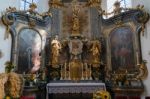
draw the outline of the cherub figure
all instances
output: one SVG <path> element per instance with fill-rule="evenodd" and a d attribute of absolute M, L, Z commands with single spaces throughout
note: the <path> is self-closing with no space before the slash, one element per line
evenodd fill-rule
<path fill-rule="evenodd" d="M 106 12 L 102 13 L 107 16 L 108 15 L 113 15 L 111 14 L 115 15 L 113 16 L 118 15 L 123 11 L 129 10 L 129 8 L 125 8 L 121 7 L 121 5 L 119 1 L 116 1 L 113 6 L 114 6 L 114 7 L 113 11 L 109 13 L 104 13 Z"/>
<path fill-rule="evenodd" d="M 29 9 L 26 11 L 29 12 L 31 14 L 36 15 L 38 13 L 35 11 L 37 7 L 38 6 L 34 3 L 33 3 L 29 5 Z"/>

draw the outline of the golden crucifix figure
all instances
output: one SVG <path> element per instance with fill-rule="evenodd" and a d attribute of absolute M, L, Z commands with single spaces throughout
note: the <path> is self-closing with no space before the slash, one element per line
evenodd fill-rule
<path fill-rule="evenodd" d="M 72 2 L 72 10 L 73 14 L 72 19 L 72 35 L 78 35 L 79 33 L 79 27 L 80 29 L 79 20 L 79 14 L 80 10 L 78 4 L 77 6 L 77 1 L 75 0 Z"/>

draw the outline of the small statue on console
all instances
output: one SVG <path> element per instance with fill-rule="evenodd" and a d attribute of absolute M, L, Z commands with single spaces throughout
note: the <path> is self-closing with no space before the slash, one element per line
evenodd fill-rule
<path fill-rule="evenodd" d="M 33 3 L 29 5 L 29 9 L 27 11 L 31 14 L 36 15 L 38 13 L 35 11 L 37 7 L 38 6 L 34 3 Z"/>
<path fill-rule="evenodd" d="M 58 40 L 58 36 L 56 34 L 55 38 L 51 41 L 51 47 L 52 51 L 51 54 L 52 52 L 51 56 L 52 60 L 51 63 L 53 67 L 54 65 L 54 68 L 57 64 L 58 66 L 59 60 L 58 59 L 60 55 L 61 45 L 59 41 Z"/>
<path fill-rule="evenodd" d="M 35 12 L 35 11 L 37 7 L 38 6 L 34 3 L 30 4 L 29 7 L 31 9 L 28 10 L 30 13 Z"/>
<path fill-rule="evenodd" d="M 114 8 L 112 12 L 108 13 L 104 12 L 103 14 L 107 16 L 108 15 L 113 15 L 111 14 L 115 15 L 113 16 L 118 15 L 123 11 L 129 10 L 129 8 L 125 8 L 121 7 L 121 5 L 119 1 L 116 1 L 114 4 Z"/>

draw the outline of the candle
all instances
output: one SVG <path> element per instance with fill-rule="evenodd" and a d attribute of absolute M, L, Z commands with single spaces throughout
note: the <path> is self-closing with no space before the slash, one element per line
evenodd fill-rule
<path fill-rule="evenodd" d="M 64 79 L 66 80 L 66 61 L 65 63 L 65 67 L 64 65 L 65 68 L 64 73 L 65 71 L 65 75 Z"/>
<path fill-rule="evenodd" d="M 137 65 L 139 65 L 139 55 L 137 50 L 136 54 L 137 60 Z"/>
<path fill-rule="evenodd" d="M 70 72 L 71 72 L 70 69 L 71 71 L 70 66 L 70 62 L 69 65 L 69 75 L 68 80 L 71 80 L 71 78 L 70 75 L 71 77 Z"/>
<path fill-rule="evenodd" d="M 88 67 L 86 62 L 85 65 L 86 70 L 85 68 L 86 72 L 86 80 L 88 80 Z"/>

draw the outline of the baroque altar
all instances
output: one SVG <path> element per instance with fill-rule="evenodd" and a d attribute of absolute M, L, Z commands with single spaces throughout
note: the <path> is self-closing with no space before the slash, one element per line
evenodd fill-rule
<path fill-rule="evenodd" d="M 58 39 L 60 38 L 62 34 L 53 36 L 55 38 L 51 40 L 49 46 L 50 44 L 51 51 L 49 60 L 49 64 L 52 69 L 55 69 L 55 70 L 50 73 L 51 77 L 55 79 L 55 77 L 54 76 L 58 74 L 60 75 L 59 79 L 62 80 L 71 80 L 75 81 L 84 80 L 90 80 L 97 79 L 98 81 L 99 77 L 100 73 L 99 74 L 100 67 L 104 66 L 100 57 L 101 57 L 101 41 L 97 39 L 93 40 L 88 40 L 86 36 L 83 35 L 81 30 L 82 30 L 81 15 L 81 9 L 79 5 L 79 2 L 75 0 L 73 0 L 71 3 L 71 10 L 72 8 L 71 15 L 71 21 L 70 25 L 72 26 L 68 27 L 71 29 L 69 35 L 68 33 L 68 37 L 66 37 L 60 40 Z M 56 69 L 59 69 L 58 72 Z M 95 70 L 94 72 L 92 71 Z"/>
<path fill-rule="evenodd" d="M 57 19 L 57 24 L 52 25 L 52 32 L 48 45 L 50 50 L 46 49 L 48 53 L 49 51 L 49 55 L 47 55 L 47 65 L 49 73 L 48 77 L 50 81 L 56 81 L 60 82 L 65 80 L 68 81 L 80 82 L 81 81 L 87 81 L 91 80 L 93 83 L 97 80 L 107 84 L 108 89 L 117 94 L 122 94 L 126 93 L 131 94 L 142 93 L 144 88 L 142 80 L 145 78 L 148 72 L 145 62 L 142 58 L 141 54 L 140 41 L 140 34 L 143 34 L 145 25 L 149 18 L 149 14 L 144 10 L 143 6 L 139 5 L 135 8 L 122 8 L 117 0 L 114 5 L 114 10 L 111 12 L 104 11 L 101 6 L 101 0 L 90 0 L 82 2 L 78 1 L 79 0 L 74 0 L 70 2 L 63 0 L 65 1 L 59 1 L 56 3 L 52 1 L 49 2 L 51 6 L 51 12 L 56 12 L 62 17 L 53 16 Z M 107 16 L 112 14 L 112 17 L 108 18 Z M 54 7 L 53 4 L 57 4 Z M 57 8 L 58 12 L 55 11 Z M 106 16 L 106 19 L 103 17 Z"/>

